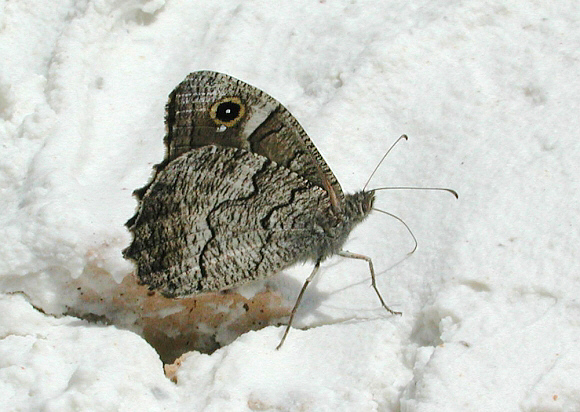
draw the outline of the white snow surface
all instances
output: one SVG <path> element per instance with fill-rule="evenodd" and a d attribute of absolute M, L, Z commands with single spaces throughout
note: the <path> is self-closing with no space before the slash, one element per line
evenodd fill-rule
<path fill-rule="evenodd" d="M 117 411 L 580 411 L 580 272 L 577 246 L 580 242 L 580 143 L 580 6 L 577 2 L 416 0 L 405 2 L 335 0 L 251 1 L 119 0 L 1 1 L 0 8 L 0 411 Z M 416 253 L 406 257 L 414 242 L 398 221 L 375 212 L 351 234 L 346 249 L 373 257 L 383 298 L 403 316 L 386 314 L 371 289 L 367 264 L 336 257 L 325 262 L 297 315 L 296 326 L 279 352 L 275 349 L 284 328 L 272 326 L 243 335 L 210 355 L 191 352 L 183 357 L 175 383 L 166 377 L 156 351 L 136 332 L 64 315 L 81 303 L 69 284 L 90 284 L 93 290 L 107 294 L 107 281 L 95 280 L 95 271 L 112 284 L 119 283 L 134 270 L 121 254 L 132 238 L 123 223 L 134 214 L 136 203 L 130 192 L 148 182 L 153 165 L 163 160 L 164 107 L 168 94 L 189 72 L 205 69 L 225 72 L 260 88 L 284 103 L 303 125 L 347 192 L 360 189 L 387 148 L 403 132 L 410 138 L 396 147 L 369 186 L 447 186 L 460 192 L 459 201 L 440 191 L 378 191 L 376 206 L 402 217 L 420 242 Z M 274 277 L 283 292 L 294 297 L 312 266 L 297 266 Z"/>

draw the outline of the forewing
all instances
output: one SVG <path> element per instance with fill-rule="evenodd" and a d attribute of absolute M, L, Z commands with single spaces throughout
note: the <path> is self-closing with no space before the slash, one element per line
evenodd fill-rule
<path fill-rule="evenodd" d="M 189 74 L 170 95 L 167 107 L 166 119 L 167 133 L 165 139 L 167 150 L 165 164 L 189 150 L 206 145 L 215 145 L 242 148 L 261 155 L 294 172 L 328 192 L 335 210 L 341 210 L 344 199 L 342 190 L 336 178 L 312 142 L 298 122 L 282 104 L 264 92 L 242 81 L 221 73 L 209 71 L 200 71 Z M 224 115 L 232 117 L 220 118 L 220 107 Z M 234 115 L 226 109 L 235 109 Z"/>

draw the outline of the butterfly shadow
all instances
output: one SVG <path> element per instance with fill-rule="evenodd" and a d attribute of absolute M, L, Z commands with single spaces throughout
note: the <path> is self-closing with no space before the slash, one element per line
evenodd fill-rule
<path fill-rule="evenodd" d="M 347 316 L 337 316 L 334 312 L 342 312 L 347 309 L 332 304 L 333 297 L 351 290 L 364 284 L 368 284 L 371 294 L 375 294 L 372 290 L 372 278 L 369 272 L 367 278 L 327 292 L 323 292 L 318 286 L 324 277 L 339 275 L 340 269 L 337 270 L 344 262 L 342 257 L 325 263 L 309 285 L 297 309 L 292 326 L 301 329 L 308 329 L 314 327 L 339 323 L 356 319 L 362 319 L 359 315 Z M 289 304 L 296 301 L 303 286 L 304 282 L 291 275 L 282 273 L 268 281 L 274 288 L 280 290 Z M 393 269 L 407 259 L 410 255 L 406 255 L 387 268 L 382 270 L 374 275 L 378 278 Z M 365 310 L 366 313 L 376 313 L 376 309 Z M 331 312 L 321 309 L 321 307 L 330 308 Z M 360 269 L 353 269 L 358 273 Z M 370 318 L 365 315 L 365 319 Z M 375 315 L 370 317 L 374 319 Z"/>

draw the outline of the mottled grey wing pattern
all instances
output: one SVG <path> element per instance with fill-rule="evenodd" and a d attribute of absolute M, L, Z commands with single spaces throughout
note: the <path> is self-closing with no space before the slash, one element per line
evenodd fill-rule
<path fill-rule="evenodd" d="M 340 250 L 352 228 L 366 217 L 372 208 L 375 193 L 362 191 L 345 197 L 336 179 L 296 119 L 277 101 L 263 92 L 241 81 L 223 74 L 208 71 L 191 73 L 170 95 L 166 116 L 167 131 L 165 142 L 167 150 L 165 159 L 157 166 L 151 182 L 135 192 L 139 198 L 138 212 L 126 223 L 135 238 L 124 252 L 124 256 L 135 261 L 140 282 L 170 297 L 184 296 L 197 293 L 223 290 L 251 280 L 273 275 L 283 268 L 303 260 L 314 260 L 317 268 L 322 260 Z"/>
<path fill-rule="evenodd" d="M 343 209 L 344 196 L 338 181 L 299 123 L 282 104 L 264 92 L 242 81 L 225 74 L 209 71 L 200 71 L 189 74 L 184 81 L 179 84 L 170 95 L 166 110 L 167 133 L 165 139 L 167 149 L 166 158 L 160 169 L 182 154 L 199 147 L 210 145 L 241 148 L 261 155 L 294 172 L 328 192 L 334 212 L 339 212 Z"/>
<path fill-rule="evenodd" d="M 335 227 L 337 223 L 330 213 L 330 199 L 325 191 L 287 169 L 263 157 L 241 149 L 206 146 L 183 154 L 165 166 L 163 173 L 157 173 L 144 195 L 137 214 L 131 222 L 130 230 L 134 233 L 134 241 L 124 252 L 125 256 L 134 260 L 138 267 L 138 276 L 142 282 L 170 297 L 181 296 L 202 292 L 222 290 L 251 280 L 268 276 L 295 262 L 319 256 L 317 248 L 324 243 L 325 233 L 320 227 Z"/>

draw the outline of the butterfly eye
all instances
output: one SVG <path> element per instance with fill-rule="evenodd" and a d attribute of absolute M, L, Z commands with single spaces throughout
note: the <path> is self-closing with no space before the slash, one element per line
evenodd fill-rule
<path fill-rule="evenodd" d="M 227 97 L 215 103 L 210 110 L 210 115 L 212 119 L 217 125 L 229 127 L 236 125 L 245 114 L 245 106 L 238 97 Z"/>

